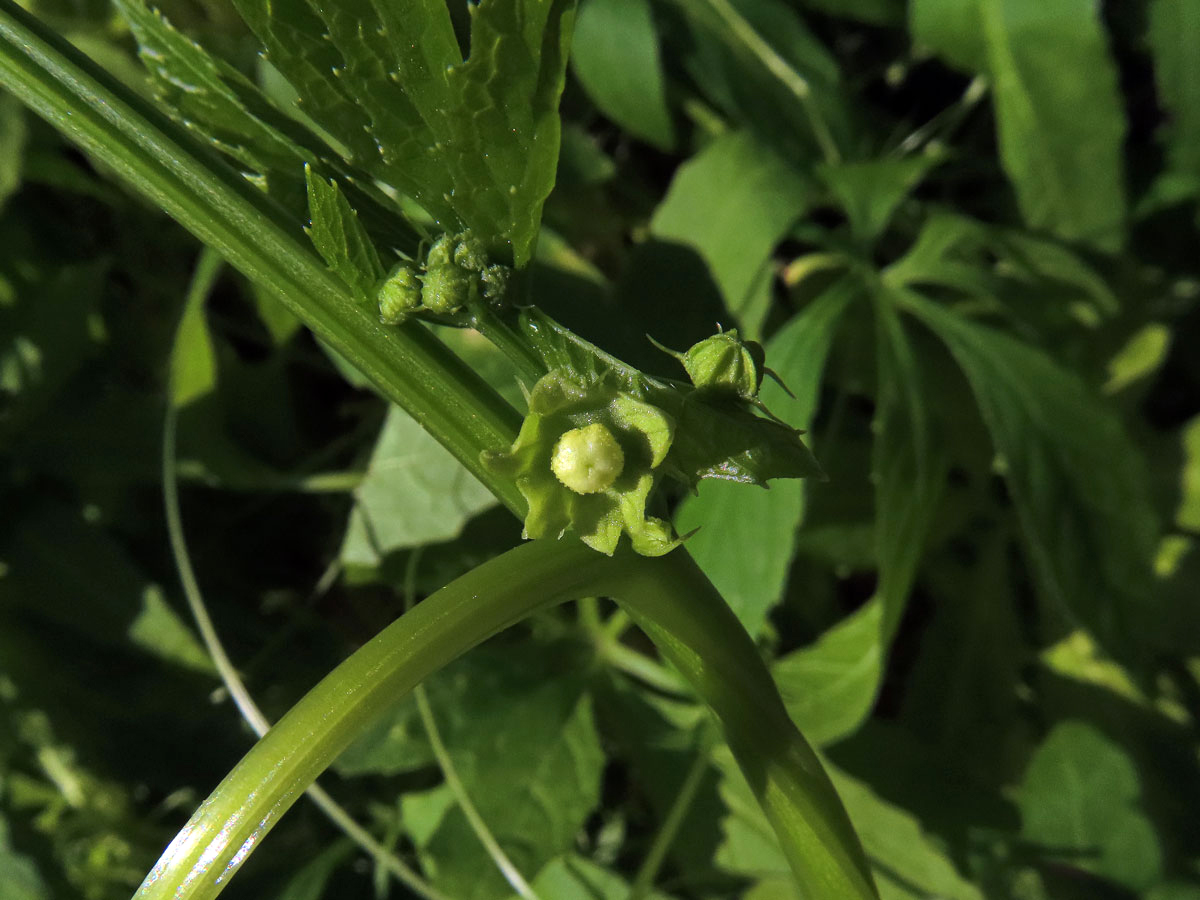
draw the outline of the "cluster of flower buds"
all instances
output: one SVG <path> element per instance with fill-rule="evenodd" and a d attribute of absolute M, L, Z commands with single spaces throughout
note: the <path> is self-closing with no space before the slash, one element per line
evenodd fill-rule
<path fill-rule="evenodd" d="M 457 235 L 443 235 L 434 242 L 422 268 L 409 261 L 402 261 L 390 272 L 378 290 L 378 301 L 381 321 L 387 324 L 399 324 L 418 311 L 425 310 L 441 316 L 456 314 L 474 298 L 480 298 L 493 307 L 499 307 L 504 301 L 511 273 L 509 266 L 492 263 L 483 244 L 469 232 Z"/>

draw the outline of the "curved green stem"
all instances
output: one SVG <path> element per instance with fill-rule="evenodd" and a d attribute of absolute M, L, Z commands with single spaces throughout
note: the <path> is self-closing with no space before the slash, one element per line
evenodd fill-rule
<path fill-rule="evenodd" d="M 716 713 L 730 746 L 777 832 L 803 889 L 825 900 L 876 900 L 865 857 L 840 802 L 817 757 L 792 725 L 753 643 L 719 595 L 687 555 L 678 551 L 653 560 L 622 550 L 609 559 L 572 540 L 530 542 L 480 566 L 429 597 L 357 651 L 300 700 L 241 761 L 197 811 L 168 848 L 137 893 L 136 900 L 207 900 L 216 896 L 256 844 L 300 794 L 379 713 L 429 675 L 491 635 L 551 604 L 601 593 L 615 596 Z"/>
<path fill-rule="evenodd" d="M 257 284 L 274 293 L 299 318 L 372 381 L 384 395 L 402 407 L 515 512 L 522 513 L 526 504 L 511 481 L 493 474 L 480 463 L 481 449 L 506 450 L 516 435 L 521 416 L 418 322 L 391 328 L 382 325 L 371 305 L 354 296 L 319 260 L 303 235 L 288 228 L 259 192 L 175 125 L 120 85 L 10 0 L 0 0 L 0 84 L 86 151 L 94 155 Z"/>

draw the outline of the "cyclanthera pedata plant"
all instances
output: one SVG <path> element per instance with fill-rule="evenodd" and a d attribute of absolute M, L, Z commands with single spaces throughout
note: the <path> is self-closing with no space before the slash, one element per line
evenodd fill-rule
<path fill-rule="evenodd" d="M 525 519 L 525 536 L 542 542 L 504 555 L 434 594 L 343 664 L 269 733 L 199 809 L 147 877 L 139 897 L 211 897 L 220 891 L 276 819 L 388 701 L 490 634 L 548 602 L 607 594 L 617 598 L 720 715 L 731 747 L 777 828 L 801 883 L 827 897 L 874 897 L 875 890 L 860 847 L 828 778 L 791 722 L 748 638 L 701 575 L 688 574 L 685 552 L 667 520 L 647 513 L 663 475 L 691 485 L 707 477 L 755 483 L 814 474 L 816 466 L 793 428 L 757 417 L 747 405 L 758 387 L 713 392 L 713 363 L 691 367 L 692 385 L 653 379 L 591 346 L 529 305 L 520 277 L 530 260 L 558 154 L 558 113 L 574 9 L 566 0 L 493 0 L 472 7 L 467 58 L 443 0 L 392 5 L 238 2 L 237 8 L 265 46 L 265 57 L 296 90 L 300 123 L 234 70 L 172 29 L 163 17 L 132 0 L 117 4 L 136 34 L 162 103 L 179 127 L 154 118 L 16 7 L 4 8 L 4 82 L 38 111 L 135 184 L 286 304 L 410 413 Z M 503 404 L 425 331 L 422 320 L 477 328 L 537 382 L 526 386 L 528 411 L 516 435 Z M 303 202 L 309 222 L 304 231 L 328 269 L 320 271 L 295 236 L 295 214 Z M 386 220 L 393 244 L 381 247 L 362 222 L 366 216 Z M 391 373 L 415 363 L 432 395 Z M 215 160 L 182 127 L 228 157 Z M 637 559 L 666 556 L 675 561 L 655 566 Z M 618 554 L 623 534 L 632 549 Z"/>
<path fill-rule="evenodd" d="M 0 883 L 0 900 L 214 898 L 421 897 L 425 900 L 1197 900 L 1200 655 L 1200 383 L 1196 208 L 1200 198 L 1200 6 L 1193 0 L 1107 5 L 1068 0 L 214 0 L 0 0 Z"/>

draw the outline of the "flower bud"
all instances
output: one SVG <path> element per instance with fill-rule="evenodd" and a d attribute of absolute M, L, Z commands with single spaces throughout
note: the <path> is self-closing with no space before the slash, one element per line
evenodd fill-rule
<path fill-rule="evenodd" d="M 378 290 L 377 296 L 381 321 L 389 325 L 401 323 L 421 304 L 422 285 L 414 266 L 407 262 L 401 262 L 389 274 Z"/>

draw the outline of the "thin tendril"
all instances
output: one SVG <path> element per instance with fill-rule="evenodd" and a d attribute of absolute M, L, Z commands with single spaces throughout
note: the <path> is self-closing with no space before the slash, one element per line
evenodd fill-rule
<path fill-rule="evenodd" d="M 271 726 L 255 702 L 228 656 L 213 624 L 192 566 L 184 532 L 179 502 L 176 451 L 176 439 L 178 411 L 172 394 L 164 418 L 162 449 L 162 471 L 164 506 L 169 542 L 186 600 L 206 649 L 224 685 L 242 717 L 260 739 Z M 427 883 L 414 871 L 375 840 L 371 834 L 354 820 L 344 808 L 316 783 L 305 790 L 310 799 L 327 818 L 396 879 L 427 900 L 451 900 Z M 210 249 L 204 249 L 189 287 L 186 308 L 201 301 L 208 294 L 221 268 L 221 258 Z"/>
<path fill-rule="evenodd" d="M 447 785 L 471 828 L 499 871 L 517 894 L 526 900 L 540 900 L 537 894 L 499 844 L 494 835 L 472 801 L 442 740 L 424 685 L 417 685 L 412 691 L 435 758 Z M 411 553 L 406 569 L 404 585 L 405 609 L 410 608 L 415 600 L 415 582 L 421 551 L 419 547 Z"/>

